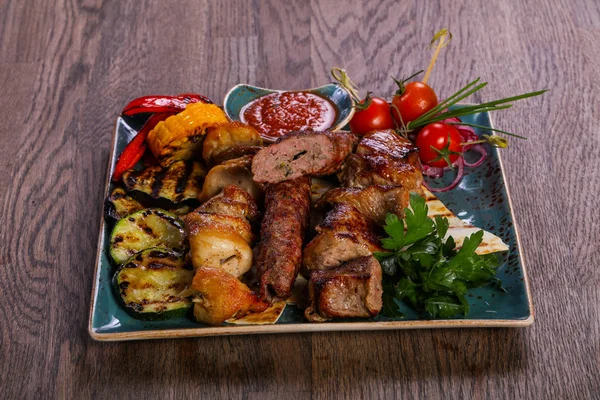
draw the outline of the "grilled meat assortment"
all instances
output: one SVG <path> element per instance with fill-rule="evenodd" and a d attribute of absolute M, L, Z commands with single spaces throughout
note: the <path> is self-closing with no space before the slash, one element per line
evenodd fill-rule
<path fill-rule="evenodd" d="M 390 213 L 396 214 L 399 218 L 404 218 L 404 209 L 409 206 L 410 192 L 401 186 L 377 185 L 372 185 L 364 188 L 335 188 L 330 190 L 323 195 L 317 203 L 315 207 L 324 208 L 329 204 L 333 205 L 338 204 L 347 204 L 352 206 L 358 210 L 358 212 L 378 224 L 383 225 L 387 214 Z"/>
<path fill-rule="evenodd" d="M 260 282 L 260 298 L 271 302 L 275 299 L 287 299 L 290 295 L 301 264 L 303 239 L 308 222 L 310 209 L 310 180 L 307 176 L 293 180 L 285 181 L 267 187 L 265 198 L 265 213 L 260 232 L 261 238 L 259 246 L 256 264 Z"/>
<path fill-rule="evenodd" d="M 302 131 L 292 133 L 280 139 L 276 143 L 261 150 L 255 155 L 252 165 L 252 170 L 255 182 L 276 183 L 286 180 L 290 180 L 305 176 L 323 176 L 332 174 L 337 172 L 346 158 L 352 151 L 357 141 L 356 137 L 350 133 L 340 132 L 323 132 Z"/>
<path fill-rule="evenodd" d="M 312 271 L 309 283 L 309 293 L 311 304 L 305 311 L 305 316 L 309 321 L 322 322 L 335 318 L 363 318 L 376 316 L 382 307 L 382 271 L 378 261 L 370 255 L 354 259 L 334 269 L 328 270 Z"/>
<path fill-rule="evenodd" d="M 152 166 L 140 171 L 129 170 L 122 176 L 127 191 L 143 192 L 156 199 L 167 199 L 177 207 L 184 201 L 198 199 L 203 205 L 185 216 L 184 221 L 195 277 L 189 289 L 194 303 L 194 316 L 198 321 L 213 325 L 254 312 L 261 312 L 275 301 L 287 299 L 291 295 L 300 267 L 310 279 L 309 288 L 311 304 L 304 313 L 309 321 L 324 321 L 335 318 L 373 317 L 382 307 L 381 267 L 371 253 L 382 250 L 379 239 L 380 227 L 389 211 L 402 218 L 411 191 L 419 191 L 422 180 L 416 147 L 391 130 L 373 131 L 360 139 L 349 133 L 301 131 L 292 133 L 263 148 L 262 141 L 255 129 L 239 122 L 225 123 L 218 113 L 201 117 L 194 114 L 194 129 L 173 125 L 180 120 L 168 120 L 152 132 L 148 141 L 161 166 Z M 257 203 L 262 201 L 264 193 L 264 211 L 255 263 L 259 289 L 258 295 L 240 280 L 253 266 L 254 254 L 251 246 L 255 240 L 251 223 L 259 220 L 260 214 Z M 113 218 L 118 218 L 142 206 L 121 189 L 109 199 Z M 305 234 L 312 215 L 316 234 L 303 249 Z M 207 172 L 201 164 L 189 160 L 196 157 L 201 144 L 203 160 L 212 168 Z M 331 174 L 336 174 L 344 187 L 337 187 Z"/>
<path fill-rule="evenodd" d="M 366 218 L 355 208 L 348 204 L 337 204 L 333 210 L 328 213 L 323 223 L 318 225 L 315 230 L 319 233 L 305 246 L 303 254 L 303 266 L 307 271 L 326 270 L 333 269 L 343 263 L 364 256 L 370 255 L 376 251 L 384 251 L 380 246 L 375 224 Z"/>
<path fill-rule="evenodd" d="M 408 140 L 398 135 L 392 130 L 371 131 L 361 139 L 354 154 L 348 156 L 338 177 L 344 186 L 364 188 L 373 185 L 386 185 L 401 186 L 410 191 L 414 190 L 419 191 L 423 180 L 418 155 L 418 149 Z"/>

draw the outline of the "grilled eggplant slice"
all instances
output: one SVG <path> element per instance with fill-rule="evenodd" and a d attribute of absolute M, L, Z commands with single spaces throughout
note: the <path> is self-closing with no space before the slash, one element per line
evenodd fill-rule
<path fill-rule="evenodd" d="M 143 251 L 127 260 L 119 269 L 114 276 L 114 287 L 127 312 L 136 318 L 146 320 L 162 320 L 184 316 L 192 306 L 192 299 L 181 295 L 190 285 L 194 276 L 191 266 L 186 264 L 184 256 L 171 252 L 167 249 L 161 248 L 152 248 Z"/>
<path fill-rule="evenodd" d="M 115 188 L 105 202 L 105 211 L 108 216 L 117 220 L 119 220 L 124 217 L 145 208 L 141 203 L 126 193 L 128 192 L 121 188 Z"/>
<path fill-rule="evenodd" d="M 147 194 L 156 199 L 166 199 L 174 203 L 178 203 L 188 200 L 196 200 L 202 191 L 202 186 L 206 171 L 200 163 L 194 162 L 189 162 L 179 161 L 171 164 L 166 170 L 159 166 L 148 167 L 141 171 L 129 170 L 123 174 L 123 181 L 128 191 L 139 191 Z"/>
<path fill-rule="evenodd" d="M 160 209 L 149 208 L 141 210 L 130 215 L 117 222 L 111 234 L 110 245 L 110 255 L 117 264 L 121 264 L 137 253 L 143 250 L 154 247 L 163 247 L 182 254 L 188 247 L 183 223 L 176 215 Z"/>
<path fill-rule="evenodd" d="M 181 216 L 185 215 L 192 211 L 193 206 L 186 203 L 175 204 L 165 199 L 155 200 L 145 193 L 139 192 L 132 192 L 128 193 L 122 188 L 117 188 L 105 199 L 105 212 L 108 217 L 118 221 L 126 216 L 150 206 L 164 209 L 171 213 Z M 189 201 L 189 203 L 194 203 L 197 201 Z"/>

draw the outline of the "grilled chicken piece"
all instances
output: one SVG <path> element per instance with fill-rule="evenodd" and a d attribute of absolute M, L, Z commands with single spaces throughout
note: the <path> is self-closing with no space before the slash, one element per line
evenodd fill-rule
<path fill-rule="evenodd" d="M 222 192 L 212 198 L 200 206 L 198 210 L 203 212 L 237 216 L 242 216 L 246 218 L 250 221 L 255 221 L 259 216 L 259 210 L 252 196 L 245 190 L 233 185 L 231 185 L 224 188 Z"/>
<path fill-rule="evenodd" d="M 149 134 L 146 142 L 149 148 L 156 158 L 161 166 L 167 167 L 174 162 L 180 160 L 190 160 L 195 158 L 196 154 L 200 153 L 202 149 L 202 140 L 208 128 L 219 126 L 228 123 L 227 117 L 221 108 L 213 104 L 197 103 L 187 104 L 185 110 L 158 123 L 155 127 Z"/>
<path fill-rule="evenodd" d="M 270 183 L 276 183 L 286 180 L 290 180 L 305 176 L 320 176 L 329 175 L 337 172 L 346 158 L 351 152 L 357 141 L 357 137 L 348 132 L 328 132 L 298 131 L 285 136 L 273 144 L 259 151 L 253 159 L 252 170 L 255 182 Z"/>
<path fill-rule="evenodd" d="M 251 246 L 254 238 L 247 216 L 255 217 L 257 213 L 257 207 L 252 198 L 249 194 L 243 195 L 238 194 L 242 189 L 234 187 L 227 187 L 220 196 L 214 198 L 210 204 L 201 206 L 184 218 L 185 227 L 190 243 L 192 263 L 196 269 L 207 267 L 218 267 L 237 277 L 241 276 L 251 268 L 253 257 Z M 217 211 L 227 211 L 221 214 Z M 213 210 L 218 212 L 208 212 Z"/>
<path fill-rule="evenodd" d="M 357 209 L 348 204 L 337 204 L 333 210 L 328 213 L 323 223 L 316 227 L 317 234 L 305 247 L 303 253 L 303 267 L 309 271 L 332 269 L 347 261 L 363 256 L 367 256 L 376 251 L 384 251 L 380 246 L 375 225 L 361 214 Z"/>
<path fill-rule="evenodd" d="M 194 162 L 189 162 L 179 161 L 171 164 L 166 170 L 159 166 L 148 167 L 141 171 L 129 170 L 123 174 L 123 181 L 125 186 L 128 191 L 139 191 L 147 194 L 156 199 L 161 198 L 167 199 L 174 203 L 178 203 L 183 201 L 192 199 L 196 200 L 201 192 L 203 178 L 207 175 L 204 168 L 200 163 Z"/>
<path fill-rule="evenodd" d="M 263 141 L 258 132 L 251 126 L 238 121 L 236 121 L 217 127 L 208 129 L 204 140 L 202 156 L 208 165 L 215 165 L 234 158 L 238 158 L 247 154 L 254 154 L 262 148 Z"/>
<path fill-rule="evenodd" d="M 260 299 L 271 302 L 275 299 L 285 299 L 290 296 L 302 261 L 302 246 L 309 217 L 310 209 L 310 180 L 307 176 L 291 181 L 285 181 L 267 187 L 265 203 L 265 214 L 261 227 L 261 241 L 259 246 L 256 264 L 260 282 Z"/>
<path fill-rule="evenodd" d="M 260 186 L 254 182 L 250 167 L 253 155 L 247 155 L 236 159 L 229 160 L 220 165 L 213 167 L 206 176 L 202 190 L 199 196 L 199 201 L 206 201 L 221 192 L 224 187 L 231 185 L 237 186 L 245 190 L 258 200 L 262 197 L 262 190 Z"/>
<path fill-rule="evenodd" d="M 382 307 L 382 270 L 377 260 L 372 256 L 365 256 L 346 263 L 334 269 L 325 271 L 312 271 L 309 283 L 309 293 L 311 304 L 305 311 L 305 318 L 313 322 L 322 322 L 335 318 L 364 318 L 377 316 Z"/>
<path fill-rule="evenodd" d="M 387 213 L 391 213 L 395 214 L 400 218 L 404 218 L 404 209 L 409 206 L 410 192 L 401 186 L 392 186 L 372 185 L 365 188 L 337 188 L 330 190 L 324 194 L 316 205 L 317 208 L 322 208 L 327 204 L 348 204 L 354 207 L 364 216 L 380 225 L 384 224 Z"/>
<path fill-rule="evenodd" d="M 380 130 L 369 133 L 360 140 L 355 153 L 349 156 L 344 164 L 338 177 L 344 186 L 364 188 L 371 185 L 384 185 L 401 186 L 410 191 L 421 191 L 422 175 L 417 148 L 408 140 L 398 135 L 392 130 Z"/>
<path fill-rule="evenodd" d="M 238 318 L 253 312 L 261 312 L 268 308 L 268 304 L 260 300 L 256 294 L 234 276 L 221 268 L 207 267 L 203 267 L 197 270 L 190 288 L 199 293 L 193 298 L 194 306 L 193 312 L 195 320 L 211 325 L 219 325 L 229 318 L 238 317 Z"/>

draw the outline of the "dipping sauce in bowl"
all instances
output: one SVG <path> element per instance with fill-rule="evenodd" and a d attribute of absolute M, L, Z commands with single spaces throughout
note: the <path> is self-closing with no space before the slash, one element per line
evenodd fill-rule
<path fill-rule="evenodd" d="M 241 121 L 254 127 L 265 139 L 273 141 L 292 131 L 307 129 L 318 131 L 324 131 L 332 126 L 336 118 L 336 110 L 333 104 L 328 100 L 312 93 L 298 91 L 300 92 L 289 92 L 273 93 L 260 97 L 241 108 L 240 117 Z"/>

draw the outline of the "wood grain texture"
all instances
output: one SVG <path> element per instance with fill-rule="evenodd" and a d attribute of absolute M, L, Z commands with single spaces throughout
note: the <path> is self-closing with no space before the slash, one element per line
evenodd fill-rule
<path fill-rule="evenodd" d="M 0 168 L 0 312 L 0 398 L 221 398 L 225 399 L 432 398 L 600 398 L 600 231 L 598 223 L 600 180 L 600 3 L 593 0 L 538 0 L 526 2 L 457 1 L 452 2 L 250 1 L 144 1 L 6 0 L 0 3 Z M 475 102 L 546 87 L 552 92 L 494 116 L 497 125 L 530 138 L 504 149 L 506 170 L 533 290 L 537 322 L 530 328 L 271 335 L 98 344 L 88 337 L 86 329 L 104 178 L 115 116 L 128 100 L 146 93 L 200 92 L 220 101 L 229 87 L 242 82 L 278 88 L 304 88 L 330 81 L 329 68 L 345 66 L 362 88 L 386 95 L 394 90 L 390 75 L 403 76 L 425 67 L 431 54 L 426 45 L 434 31 L 448 26 L 455 39 L 441 58 L 430 81 L 442 97 L 477 75 L 491 83 Z"/>

